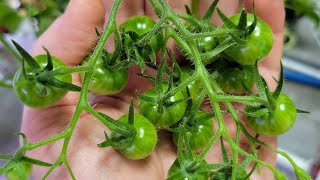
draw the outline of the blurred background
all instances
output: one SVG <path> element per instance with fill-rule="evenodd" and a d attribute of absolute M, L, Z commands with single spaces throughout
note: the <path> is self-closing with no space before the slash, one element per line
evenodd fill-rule
<path fill-rule="evenodd" d="M 284 40 L 286 46 L 284 50 L 283 62 L 286 80 L 283 91 L 292 97 L 297 107 L 304 110 L 311 112 L 310 114 L 299 114 L 294 126 L 290 131 L 283 135 L 279 136 L 279 148 L 290 154 L 293 159 L 304 169 L 308 170 L 315 180 L 320 168 L 320 107 L 320 29 L 318 28 L 320 21 L 320 2 L 309 0 L 286 0 L 286 9 L 287 13 L 286 22 L 286 36 Z M 0 104 L 0 154 L 5 154 L 14 153 L 19 146 L 17 133 L 20 129 L 22 106 L 16 98 L 13 91 L 10 88 L 13 75 L 20 64 L 16 58 L 17 54 L 10 51 L 10 39 L 14 39 L 26 49 L 30 50 L 32 44 L 37 37 L 51 24 L 53 20 L 63 12 L 68 0 L 46 0 L 42 1 L 38 0 L 0 0 L 0 95 L 1 99 Z M 278 158 L 277 168 L 284 172 L 289 179 L 296 179 L 290 165 L 285 159 L 280 156 Z"/>

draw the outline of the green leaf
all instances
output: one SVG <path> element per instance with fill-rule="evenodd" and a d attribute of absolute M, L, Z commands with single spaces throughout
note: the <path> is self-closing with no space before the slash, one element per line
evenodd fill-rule
<path fill-rule="evenodd" d="M 22 19 L 18 13 L 18 12 L 13 9 L 3 2 L 0 2 L 0 28 L 3 28 L 6 32 L 6 30 L 11 33 L 15 32 L 18 28 L 19 27 L 22 20 Z M 0 33 L 2 33 L 1 30 Z"/>

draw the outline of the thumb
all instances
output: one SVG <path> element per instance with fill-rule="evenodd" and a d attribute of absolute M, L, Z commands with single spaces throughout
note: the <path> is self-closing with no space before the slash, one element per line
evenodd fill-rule
<path fill-rule="evenodd" d="M 104 8 L 101 0 L 71 0 L 64 14 L 57 19 L 50 27 L 37 41 L 34 46 L 32 52 L 34 55 L 41 54 L 45 53 L 42 46 L 46 47 L 50 52 L 53 55 L 59 58 L 67 64 L 70 65 L 75 65 L 81 63 L 83 57 L 90 53 L 95 44 L 97 40 L 95 29 L 103 26 L 104 20 Z"/>

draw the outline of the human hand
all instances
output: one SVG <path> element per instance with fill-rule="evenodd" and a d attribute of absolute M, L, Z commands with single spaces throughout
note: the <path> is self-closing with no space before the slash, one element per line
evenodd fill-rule
<path fill-rule="evenodd" d="M 93 116 L 83 113 L 72 136 L 68 150 L 67 159 L 77 179 L 87 179 L 91 178 L 98 179 L 165 179 L 169 168 L 177 156 L 175 147 L 171 141 L 170 135 L 164 132 L 160 132 L 158 145 L 155 151 L 147 158 L 138 161 L 128 160 L 112 148 L 101 149 L 96 145 L 104 140 L 103 131 L 107 129 L 98 121 L 94 120 Z M 86 0 L 71 0 L 66 12 L 41 36 L 34 46 L 33 55 L 44 54 L 42 46 L 46 47 L 52 55 L 57 56 L 70 66 L 75 66 L 81 63 L 84 57 L 91 52 L 97 40 L 95 32 L 95 27 L 101 28 L 110 10 L 112 1 Z M 22 130 L 29 138 L 30 142 L 36 142 L 51 137 L 64 131 L 67 127 L 75 109 L 80 93 L 70 92 L 67 96 L 50 108 L 44 109 L 32 109 L 24 107 Z M 270 25 L 274 33 L 274 46 L 268 57 L 260 63 L 260 72 L 266 79 L 271 89 L 275 87 L 275 83 L 271 76 L 278 77 L 282 50 L 284 19 L 284 12 L 283 1 L 276 1 L 260 0 L 254 2 L 258 16 Z M 116 119 L 128 112 L 130 97 L 134 96 L 137 89 L 140 93 L 152 86 L 150 82 L 136 75 L 138 68 L 131 68 L 127 86 L 119 95 L 106 97 L 97 97 L 92 100 L 96 111 L 103 112 Z M 133 15 L 146 15 L 156 18 L 149 3 L 142 0 L 130 1 L 124 0 L 120 9 L 117 21 L 121 23 Z M 57 159 L 61 152 L 63 141 L 56 142 L 29 152 L 29 156 L 53 163 Z M 239 2 L 234 0 L 221 1 L 219 5 L 223 12 L 229 15 L 233 14 L 239 10 Z M 217 142 L 207 157 L 208 162 L 222 162 L 220 146 Z M 261 147 L 259 154 L 260 159 L 269 163 L 275 165 L 276 154 Z M 69 179 L 67 168 L 63 165 L 52 172 L 48 179 Z M 170 1 L 169 4 L 177 11 L 184 11 L 184 4 L 190 4 L 190 0 Z M 255 172 L 251 179 L 272 179 L 273 175 L 269 170 L 262 168 L 261 176 Z M 35 166 L 33 176 L 39 180 L 49 169 Z M 226 117 L 225 121 L 231 135 L 235 136 L 235 125 L 231 117 Z M 276 146 L 276 138 L 261 137 L 261 140 L 272 146 Z M 240 141 L 241 147 L 249 149 L 249 144 L 243 136 Z M 81 81 L 79 75 L 73 75 L 73 84 L 81 85 Z M 200 9 L 206 9 L 210 4 L 209 0 L 201 3 Z M 251 0 L 245 0 L 244 4 L 250 11 L 252 2 Z M 219 24 L 219 20 L 215 19 L 214 22 Z"/>

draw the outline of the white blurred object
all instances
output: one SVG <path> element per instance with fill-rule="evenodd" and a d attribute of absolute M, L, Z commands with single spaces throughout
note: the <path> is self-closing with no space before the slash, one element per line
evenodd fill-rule
<path fill-rule="evenodd" d="M 7 0 L 8 3 L 11 8 L 15 9 L 19 8 L 21 4 L 19 0 Z"/>

